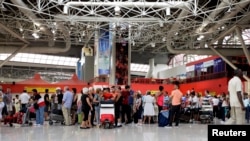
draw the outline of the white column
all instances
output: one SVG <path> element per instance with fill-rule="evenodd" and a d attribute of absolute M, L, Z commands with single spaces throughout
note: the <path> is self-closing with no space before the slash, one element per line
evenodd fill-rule
<path fill-rule="evenodd" d="M 98 29 L 97 28 L 95 32 L 94 47 L 94 53 L 95 57 L 94 70 L 94 77 L 98 77 L 99 76 L 98 72 L 99 58 L 98 60 L 99 56 L 99 35 L 100 33 Z"/>
<path fill-rule="evenodd" d="M 116 59 L 116 32 L 114 31 L 112 31 L 110 40 L 109 41 L 112 47 L 111 48 L 111 54 L 110 69 L 109 84 L 111 85 L 115 85 L 116 80 L 115 82 L 116 65 L 115 67 L 116 61 L 115 63 Z"/>
<path fill-rule="evenodd" d="M 149 70 L 146 75 L 146 78 L 151 78 L 153 76 L 154 66 L 154 58 L 151 58 L 149 61 Z"/>
<path fill-rule="evenodd" d="M 130 71 L 131 63 L 131 50 L 132 52 L 131 47 L 131 27 L 129 27 L 129 34 L 128 49 L 128 83 L 127 81 L 128 85 L 131 85 L 131 69 Z"/>

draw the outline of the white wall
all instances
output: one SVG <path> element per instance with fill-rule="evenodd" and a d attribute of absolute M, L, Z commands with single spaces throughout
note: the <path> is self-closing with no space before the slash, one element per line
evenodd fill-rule
<path fill-rule="evenodd" d="M 154 68 L 153 72 L 152 73 L 152 77 L 155 78 L 159 78 L 159 72 L 163 71 L 164 69 L 165 71 L 168 66 L 165 64 L 157 64 Z"/>
<path fill-rule="evenodd" d="M 175 67 L 171 69 L 166 69 L 162 71 L 159 71 L 158 74 L 159 77 L 157 78 L 162 79 L 173 77 L 177 77 L 175 76 L 182 74 L 186 74 L 186 67 L 185 65 L 182 65 Z"/>

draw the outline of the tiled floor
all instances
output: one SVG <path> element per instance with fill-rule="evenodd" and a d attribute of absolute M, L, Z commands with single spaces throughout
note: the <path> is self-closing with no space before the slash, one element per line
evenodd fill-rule
<path fill-rule="evenodd" d="M 148 125 L 137 126 L 133 124 L 127 125 L 120 128 L 108 129 L 101 129 L 97 128 L 87 129 L 79 129 L 79 126 L 69 126 L 53 125 L 51 126 L 47 124 L 41 127 L 31 126 L 33 127 L 16 127 L 0 126 L 0 141 L 185 141 L 207 141 L 207 125 L 203 124 L 181 124 L 179 128 L 172 128 L 170 129 L 159 127 L 156 124 Z"/>
<path fill-rule="evenodd" d="M 80 129 L 79 125 L 71 126 L 63 126 L 59 124 L 55 124 L 51 126 L 46 122 L 45 126 L 35 127 L 37 126 L 25 127 L 11 127 L 4 125 L 0 126 L 0 141 L 207 141 L 207 124 L 202 124 L 198 123 L 194 124 L 180 124 L 179 128 L 170 128 L 158 127 L 157 124 L 152 124 L 150 125 L 146 124 L 141 126 L 137 126 L 133 124 L 125 125 L 121 128 L 107 129 L 98 128 L 86 129 Z M 213 124 L 220 124 L 220 121 L 215 119 Z"/>

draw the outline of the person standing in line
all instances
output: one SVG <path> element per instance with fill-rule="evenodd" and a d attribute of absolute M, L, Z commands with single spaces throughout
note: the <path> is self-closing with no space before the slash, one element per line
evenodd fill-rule
<path fill-rule="evenodd" d="M 61 100 L 63 95 L 61 95 L 61 89 L 62 88 L 58 87 L 57 86 L 56 91 L 53 95 L 52 93 L 51 100 L 51 112 L 53 112 L 53 110 L 61 110 L 61 107 L 58 106 L 60 106 L 59 103 L 59 97 Z"/>
<path fill-rule="evenodd" d="M 128 124 L 132 122 L 131 117 L 131 108 L 129 104 L 129 103 L 128 99 L 129 101 L 130 91 L 130 87 L 131 86 L 127 85 L 125 86 L 125 90 L 122 91 L 121 94 L 123 98 L 122 105 L 122 122 Z M 125 118 L 126 120 L 125 116 L 126 114 L 127 120 L 126 122 Z"/>
<path fill-rule="evenodd" d="M 64 88 L 64 92 L 62 102 L 62 110 L 65 122 L 66 127 L 67 126 L 71 125 L 71 116 L 70 111 L 71 113 L 71 108 L 73 100 L 73 95 L 68 86 L 65 86 Z"/>
<path fill-rule="evenodd" d="M 101 88 L 97 88 L 96 91 L 93 102 L 94 103 L 95 113 L 96 123 L 99 128 L 100 125 L 100 103 L 102 95 L 102 91 Z"/>
<path fill-rule="evenodd" d="M 219 118 L 219 102 L 220 102 L 219 98 L 215 95 L 212 99 L 213 110 L 213 114 L 214 118 Z"/>
<path fill-rule="evenodd" d="M 5 109 L 3 109 L 4 111 L 3 110 L 3 115 L 8 116 L 9 115 L 13 115 L 15 110 L 14 108 L 13 110 L 13 104 L 11 90 L 12 89 L 8 88 L 7 87 L 6 94 L 5 93 L 3 97 L 3 101 L 5 104 Z"/>
<path fill-rule="evenodd" d="M 93 99 L 94 101 L 95 91 L 93 87 L 90 87 L 89 90 L 89 95 L 90 101 L 92 105 L 92 107 L 95 107 L 95 105 L 93 101 Z M 90 115 L 89 120 L 91 126 L 95 126 L 94 122 L 95 116 L 95 108 L 93 108 L 90 112 L 90 113 L 89 117 Z"/>
<path fill-rule="evenodd" d="M 93 110 L 92 104 L 91 104 L 89 96 L 89 89 L 86 87 L 85 86 L 82 90 L 81 102 L 82 104 L 82 110 L 84 114 L 83 120 L 81 124 L 80 129 L 87 129 L 91 127 L 89 126 L 91 126 L 89 122 L 88 123 L 89 112 Z"/>
<path fill-rule="evenodd" d="M 171 105 L 170 114 L 170 118 L 169 125 L 165 127 L 170 127 L 171 129 L 173 121 L 175 121 L 175 126 L 178 127 L 179 125 L 180 111 L 181 107 L 182 99 L 183 94 L 182 93 L 179 89 L 179 82 L 175 82 L 174 85 L 174 89 L 171 94 L 170 98 L 172 102 Z"/>
<path fill-rule="evenodd" d="M 78 109 L 77 106 L 78 95 L 77 94 L 77 89 L 76 88 L 72 88 L 73 100 L 71 108 L 72 123 L 73 125 L 76 124 L 76 120 L 77 110 Z"/>
<path fill-rule="evenodd" d="M 122 99 L 121 92 L 121 88 L 120 86 L 117 86 L 112 88 L 113 90 L 113 98 L 115 105 L 114 103 L 115 113 L 115 127 L 122 127 L 121 120 L 121 116 L 119 115 L 121 115 Z"/>
<path fill-rule="evenodd" d="M 164 100 L 164 94 L 165 96 L 164 87 L 163 86 L 159 86 L 159 91 L 156 95 L 156 100 L 158 108 L 158 116 L 159 114 L 163 109 L 164 102 L 163 104 Z"/>
<path fill-rule="evenodd" d="M 45 100 L 45 107 L 44 112 L 45 120 L 49 120 L 49 109 L 50 105 L 49 94 L 49 89 L 45 89 L 44 102 Z"/>
<path fill-rule="evenodd" d="M 241 69 L 236 69 L 234 72 L 234 77 L 229 80 L 228 85 L 229 97 L 231 110 L 230 113 L 230 118 L 224 123 L 227 124 L 244 124 L 245 122 L 245 115 L 244 110 L 245 112 L 245 107 L 243 101 L 243 87 L 242 83 L 241 78 L 243 75 Z"/>
<path fill-rule="evenodd" d="M 29 102 L 30 98 L 30 96 L 27 92 L 27 90 L 23 90 L 23 93 L 19 96 L 19 100 L 21 104 L 21 108 L 20 108 L 22 112 L 26 112 Z"/>
<path fill-rule="evenodd" d="M 33 89 L 32 92 L 33 92 L 34 100 L 34 107 L 36 111 L 36 125 L 39 126 L 44 124 L 44 114 L 45 104 L 44 100 L 41 96 L 37 91 L 37 89 Z"/>
<path fill-rule="evenodd" d="M 144 98 L 144 102 L 143 100 L 144 104 L 143 119 L 143 124 L 147 123 L 146 122 L 146 119 L 148 119 L 148 123 L 150 124 L 151 122 L 151 118 L 155 115 L 155 111 L 154 107 L 155 103 L 155 98 L 151 96 L 151 92 L 149 90 L 148 92 L 147 90 L 146 95 Z"/>

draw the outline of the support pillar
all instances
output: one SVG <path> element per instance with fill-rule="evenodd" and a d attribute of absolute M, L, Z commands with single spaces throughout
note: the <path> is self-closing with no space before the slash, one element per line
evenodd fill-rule
<path fill-rule="evenodd" d="M 2 62 L 0 64 L 0 68 L 9 61 L 18 53 L 23 49 L 27 47 L 28 45 L 27 44 L 19 48 L 15 51 L 8 57 Z"/>
<path fill-rule="evenodd" d="M 94 54 L 95 58 L 94 62 L 95 60 L 94 67 L 94 77 L 98 77 L 99 75 L 98 71 L 99 65 L 99 59 L 98 61 L 99 55 L 99 34 L 100 34 L 99 30 L 96 29 L 95 33 L 93 34 L 95 34 L 94 37 Z"/>
<path fill-rule="evenodd" d="M 149 61 L 149 70 L 146 75 L 146 78 L 152 78 L 154 69 L 154 58 L 151 58 Z"/>
<path fill-rule="evenodd" d="M 237 35 L 241 43 L 243 50 L 248 62 L 249 65 L 250 63 L 250 55 L 248 50 L 245 44 L 244 40 L 242 36 L 242 32 L 238 26 L 236 29 L 236 31 Z"/>
<path fill-rule="evenodd" d="M 128 46 L 128 80 L 127 84 L 130 85 L 131 85 L 131 70 L 130 72 L 131 64 L 131 27 L 129 27 L 129 34 L 127 35 L 129 35 L 128 39 L 129 37 Z"/>
<path fill-rule="evenodd" d="M 116 71 L 116 64 L 115 66 L 116 62 L 115 63 L 116 59 L 116 33 L 115 31 L 111 32 L 110 30 L 110 41 L 109 41 L 111 45 L 111 54 L 110 69 L 109 84 L 111 85 L 115 85 L 116 83 L 115 77 Z"/>

